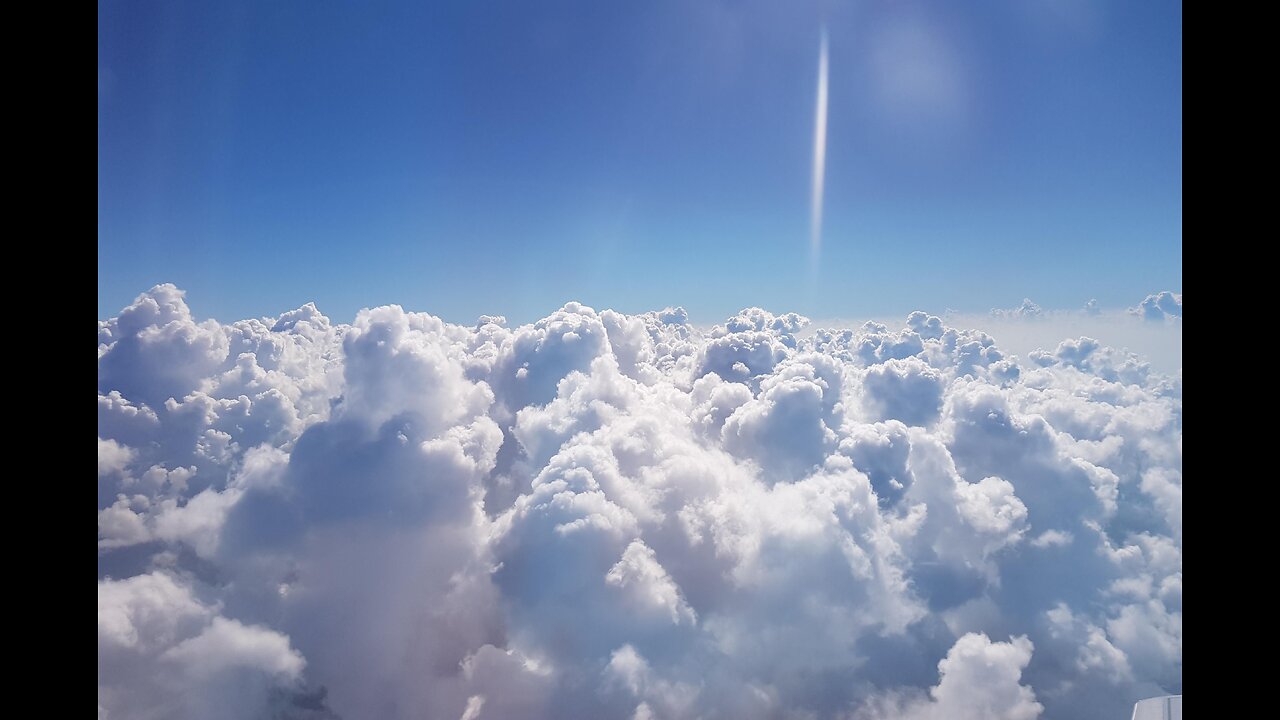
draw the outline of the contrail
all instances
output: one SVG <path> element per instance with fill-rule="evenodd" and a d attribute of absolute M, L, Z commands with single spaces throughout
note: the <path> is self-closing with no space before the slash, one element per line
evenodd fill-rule
<path fill-rule="evenodd" d="M 816 267 L 821 249 L 824 193 L 828 104 L 828 57 L 827 34 L 824 26 L 821 35 L 815 117 L 812 176 L 811 219 L 811 263 Z"/>

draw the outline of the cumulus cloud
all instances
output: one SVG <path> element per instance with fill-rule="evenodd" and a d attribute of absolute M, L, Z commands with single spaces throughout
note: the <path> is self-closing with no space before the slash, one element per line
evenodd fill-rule
<path fill-rule="evenodd" d="M 306 662 L 290 646 L 287 638 L 264 627 L 246 626 L 237 621 L 215 616 L 209 627 L 195 637 L 189 638 L 166 650 L 162 655 L 163 659 L 180 664 L 186 672 L 205 677 L 236 667 L 242 667 L 285 678 L 298 678 Z"/>
<path fill-rule="evenodd" d="M 673 623 L 695 622 L 695 615 L 680 593 L 679 589 L 662 566 L 657 563 L 654 552 L 638 538 L 629 544 L 618 563 L 613 566 L 605 577 L 607 583 L 622 589 L 643 610 L 653 608 L 666 613 Z"/>
<path fill-rule="evenodd" d="M 903 359 L 891 359 L 867 369 L 863 379 L 863 390 L 869 416 L 877 420 L 899 420 L 910 425 L 928 425 L 938 418 L 943 394 L 943 376 L 925 362 L 915 357 Z"/>
<path fill-rule="evenodd" d="M 1174 293 L 1167 290 L 1148 296 L 1135 307 L 1130 309 L 1130 312 L 1149 321 L 1159 322 L 1168 319 L 1182 319 L 1182 293 Z"/>
<path fill-rule="evenodd" d="M 990 311 L 991 315 L 998 318 L 1023 319 L 1034 319 L 1043 317 L 1046 313 L 1040 306 L 1028 298 L 1024 298 L 1021 304 L 1015 308 L 1005 309 L 995 308 Z"/>
<path fill-rule="evenodd" d="M 99 709 L 110 717 L 165 717 L 234 718 L 264 712 L 278 693 L 289 693 L 296 687 L 306 663 L 285 635 L 266 627 L 246 625 L 221 615 L 219 605 L 202 601 L 192 583 L 167 571 L 155 571 L 120 580 L 105 579 L 98 582 L 98 627 Z M 224 691 L 234 691 L 232 696 L 218 697 Z"/>
<path fill-rule="evenodd" d="M 1031 720 L 1040 717 L 1043 707 L 1036 699 L 1032 689 L 1020 684 L 1021 674 L 1032 658 L 1033 644 L 1024 636 L 1015 637 L 1010 642 L 993 642 L 983 634 L 970 633 L 959 638 L 938 666 L 940 680 L 925 696 L 877 698 L 872 702 L 870 711 L 858 716 L 862 718 L 891 718 L 898 720 Z"/>
<path fill-rule="evenodd" d="M 712 328 L 696 327 L 680 307 L 631 316 L 570 303 L 533 324 L 514 327 L 495 315 L 464 326 L 394 306 L 362 310 L 350 324 L 333 322 L 310 304 L 275 317 L 223 322 L 197 319 L 180 289 L 156 286 L 98 327 L 99 716 L 110 717 L 466 718 L 1063 718 L 1122 717 L 1138 696 L 1181 691 L 1182 374 L 1165 375 L 1124 349 L 1076 333 L 1018 357 L 989 335 L 919 311 L 901 323 L 810 329 L 808 318 L 750 308 Z M 1008 321 L 1042 314 L 1029 300 Z"/>

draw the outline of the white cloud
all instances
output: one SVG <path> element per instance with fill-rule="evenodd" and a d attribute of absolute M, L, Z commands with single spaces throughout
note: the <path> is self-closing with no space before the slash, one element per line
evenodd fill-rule
<path fill-rule="evenodd" d="M 940 678 L 938 684 L 931 688 L 927 696 L 890 697 L 873 701 L 862 716 L 868 718 L 892 718 L 896 720 L 1036 720 L 1043 710 L 1032 689 L 1020 683 L 1022 673 L 1032 658 L 1033 644 L 1024 636 L 1014 637 L 1008 642 L 992 642 L 986 635 L 970 633 L 958 639 L 938 666 Z"/>
<path fill-rule="evenodd" d="M 176 582 L 170 575 L 162 573 L 150 573 L 135 576 L 119 581 L 107 580 L 98 582 L 98 628 L 99 650 L 118 648 L 147 650 L 172 644 L 185 626 L 203 623 L 211 611 L 193 596 L 189 588 Z"/>
<path fill-rule="evenodd" d="M 174 716 L 204 718 L 233 718 L 261 712 L 269 703 L 295 694 L 305 662 L 285 635 L 266 627 L 246 625 L 220 615 L 221 607 L 202 600 L 193 582 L 164 571 L 153 571 L 121 580 L 100 580 L 98 584 L 98 699 L 100 713 L 124 717 Z"/>
<path fill-rule="evenodd" d="M 863 380 L 864 396 L 868 414 L 873 420 L 900 420 L 909 425 L 928 425 L 937 419 L 942 401 L 943 385 L 943 376 L 919 358 L 911 357 L 904 359 L 890 359 L 867 370 Z"/>
<path fill-rule="evenodd" d="M 996 477 L 987 477 L 976 483 L 965 482 L 957 484 L 958 510 L 961 516 L 977 533 L 997 537 L 996 545 L 992 549 L 1016 542 L 1020 538 L 1027 515 L 1027 507 L 1015 496 L 1013 484 Z"/>
<path fill-rule="evenodd" d="M 136 454 L 133 450 L 112 440 L 104 440 L 98 437 L 98 475 L 123 474 L 128 466 L 133 460 Z"/>
<path fill-rule="evenodd" d="M 964 313 L 947 310 L 938 321 L 953 329 L 969 328 L 998 342 L 1001 351 L 1027 358 L 1033 351 L 1042 350 L 1050 353 L 1066 338 L 1090 337 L 1123 356 L 1132 354 L 1158 372 L 1175 375 L 1182 367 L 1182 323 L 1180 317 L 1157 315 L 1152 322 L 1144 321 L 1147 300 L 1132 308 L 1105 308 L 1093 300 L 1078 310 L 1049 310 L 1025 299 L 1017 308 L 994 309 L 986 313 Z M 920 312 L 915 320 L 908 318 L 907 328 L 924 338 L 937 331 L 935 326 L 928 326 L 930 315 Z M 1149 302 L 1164 296 L 1166 307 L 1176 297 L 1180 303 L 1181 294 L 1165 291 L 1148 297 Z M 818 326 L 854 326 L 850 320 L 823 320 Z M 885 325 L 897 325 L 899 318 L 876 318 Z"/>
<path fill-rule="evenodd" d="M 301 656 L 290 647 L 288 638 L 261 626 L 246 626 L 236 621 L 216 616 L 210 625 L 199 635 L 189 638 L 166 650 L 161 659 L 181 665 L 185 671 L 203 678 L 233 668 L 248 668 L 291 679 L 299 677 L 305 664 Z"/>
<path fill-rule="evenodd" d="M 1024 298 L 1021 304 L 1015 308 L 1007 309 L 993 309 L 990 311 L 992 316 L 997 318 L 1016 319 L 1037 319 L 1044 316 L 1044 310 L 1037 304 L 1028 298 Z"/>
<path fill-rule="evenodd" d="M 604 577 L 607 583 L 622 589 L 642 608 L 656 608 L 669 615 L 672 623 L 696 622 L 695 615 L 666 571 L 656 560 L 654 552 L 638 539 L 628 545 L 621 558 Z"/>
<path fill-rule="evenodd" d="M 752 308 L 708 330 L 694 327 L 680 308 L 631 316 L 570 303 L 536 324 L 512 328 L 495 316 L 466 327 L 394 306 L 364 310 L 351 325 L 332 322 L 311 304 L 279 316 L 234 322 L 196 321 L 180 290 L 160 285 L 99 326 L 99 708 L 110 716 L 244 717 L 643 718 L 732 717 L 1080 718 L 1124 715 L 1136 692 L 1181 691 L 1181 378 L 1107 338 L 1177 333 L 1180 354 L 1181 320 L 1150 324 L 1130 315 L 1039 312 L 981 320 L 996 329 L 1030 328 L 1047 339 L 1015 355 L 992 334 L 962 327 L 961 318 L 914 313 L 903 322 L 806 330 L 807 318 Z"/>
<path fill-rule="evenodd" d="M 1048 548 L 1065 546 L 1070 544 L 1074 539 L 1072 533 L 1056 530 L 1048 530 L 1034 538 L 1031 542 L 1032 546 L 1039 548 Z"/>
<path fill-rule="evenodd" d="M 1164 291 L 1148 296 L 1140 303 L 1129 311 L 1146 320 L 1156 322 L 1182 318 L 1182 294 L 1168 291 Z"/>

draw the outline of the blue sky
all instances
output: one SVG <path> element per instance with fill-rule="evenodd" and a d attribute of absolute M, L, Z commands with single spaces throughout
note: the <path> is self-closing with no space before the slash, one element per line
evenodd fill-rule
<path fill-rule="evenodd" d="M 1182 3 L 1116 3 L 1064 0 L 981 2 L 526 2 L 346 3 L 312 2 L 99 2 L 98 43 L 98 314 L 105 318 L 156 282 L 173 282 L 186 289 L 197 315 L 227 318 L 276 314 L 311 300 L 340 320 L 364 306 L 393 302 L 462 322 L 492 312 L 523 322 L 572 300 L 632 312 L 681 303 L 697 321 L 717 320 L 748 304 L 820 317 L 884 316 L 914 309 L 979 311 L 1032 298 L 1046 307 L 1078 307 L 1091 297 L 1112 308 L 1134 304 L 1151 291 L 1182 289 Z M 823 248 L 814 273 L 809 268 L 809 202 L 819 37 L 825 23 L 830 40 L 830 93 Z"/>

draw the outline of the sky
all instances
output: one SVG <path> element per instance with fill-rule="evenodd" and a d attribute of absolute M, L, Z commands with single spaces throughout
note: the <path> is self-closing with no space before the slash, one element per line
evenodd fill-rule
<path fill-rule="evenodd" d="M 488 312 L 527 322 L 570 300 L 631 313 L 681 304 L 696 322 L 717 322 L 750 305 L 820 317 L 904 316 L 910 310 L 977 312 L 1017 305 L 1025 296 L 1049 308 L 1129 307 L 1151 292 L 1182 289 L 1182 3 L 1106 3 L 1088 0 L 949 2 L 465 2 L 352 4 L 321 2 L 99 2 L 98 36 L 98 316 L 109 318 L 154 284 L 172 282 L 191 293 L 198 317 L 271 317 L 311 301 L 336 317 L 351 318 L 359 308 L 394 302 L 462 323 Z M 826 107 L 822 183 L 814 173 L 817 107 Z M 825 27 L 828 51 L 827 96 L 818 102 L 819 48 Z M 813 209 L 813 185 L 825 186 L 820 213 Z M 820 244 L 811 239 L 814 215 L 822 217 Z"/>

